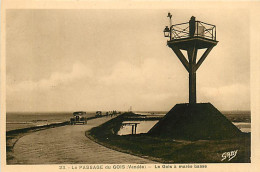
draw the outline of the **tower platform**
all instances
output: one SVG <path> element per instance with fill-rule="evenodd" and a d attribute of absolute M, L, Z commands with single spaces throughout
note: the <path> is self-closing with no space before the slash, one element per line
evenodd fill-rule
<path fill-rule="evenodd" d="M 195 46 L 196 49 L 203 49 L 212 47 L 216 45 L 217 45 L 218 41 L 198 36 L 194 36 L 196 37 L 191 37 L 179 39 L 173 39 L 167 42 L 167 45 L 171 48 L 173 48 L 173 46 L 177 47 L 179 49 L 183 50 L 187 50 L 191 47 Z"/>
<path fill-rule="evenodd" d="M 149 135 L 161 137 L 166 137 L 175 139 L 194 140 L 201 140 L 220 139 L 224 139 L 236 137 L 242 135 L 242 132 L 219 111 L 210 103 L 204 103 L 190 104 L 177 104 L 156 124 L 152 127 L 148 133 Z"/>

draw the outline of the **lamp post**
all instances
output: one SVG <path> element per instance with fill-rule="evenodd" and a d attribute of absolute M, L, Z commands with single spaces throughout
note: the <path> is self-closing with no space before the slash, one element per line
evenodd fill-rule
<path fill-rule="evenodd" d="M 169 35 L 171 41 L 172 38 L 172 22 L 171 17 L 172 19 L 172 15 L 169 11 L 167 17 L 169 17 L 170 28 L 169 29 Z"/>
<path fill-rule="evenodd" d="M 164 37 L 170 37 L 170 30 L 168 26 L 166 26 L 163 32 L 164 32 Z"/>

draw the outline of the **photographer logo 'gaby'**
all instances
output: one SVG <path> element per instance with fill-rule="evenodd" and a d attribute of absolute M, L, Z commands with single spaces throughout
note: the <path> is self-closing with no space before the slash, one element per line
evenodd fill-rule
<path fill-rule="evenodd" d="M 238 150 L 233 150 L 235 151 L 225 152 L 222 154 L 222 160 L 220 161 L 223 161 L 227 159 L 229 161 L 234 158 L 237 154 Z"/>

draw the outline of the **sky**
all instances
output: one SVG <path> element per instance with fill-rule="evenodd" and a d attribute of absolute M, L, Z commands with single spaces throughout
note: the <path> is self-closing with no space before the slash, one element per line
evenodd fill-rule
<path fill-rule="evenodd" d="M 250 28 L 249 11 L 238 9 L 224 9 L 220 11 L 213 9 L 196 9 L 143 10 L 139 9 L 131 10 L 88 10 L 45 10 L 41 9 L 28 10 L 7 10 L 6 27 L 6 99 L 7 112 L 46 111 L 65 111 L 128 110 L 131 105 L 134 111 L 169 111 L 175 104 L 188 102 L 188 73 L 171 49 L 166 46 L 167 40 L 163 35 L 163 30 L 169 23 L 166 13 L 171 12 L 173 16 L 173 24 L 188 22 L 191 16 L 195 16 L 197 20 L 216 25 L 218 45 L 214 47 L 204 62 L 197 71 L 197 102 L 210 102 L 220 110 L 250 110 L 250 39 L 249 34 Z"/>

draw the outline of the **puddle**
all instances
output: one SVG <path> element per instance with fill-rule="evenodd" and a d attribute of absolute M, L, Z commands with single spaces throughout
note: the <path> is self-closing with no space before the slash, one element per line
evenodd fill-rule
<path fill-rule="evenodd" d="M 239 129 L 240 129 L 240 131 L 247 133 L 251 132 L 251 123 L 239 122 L 233 122 L 234 125 Z"/>
<path fill-rule="evenodd" d="M 138 123 L 137 126 L 136 130 L 136 134 L 145 133 L 146 133 L 159 121 L 157 120 L 153 121 L 124 121 L 123 124 L 129 123 L 130 124 Z M 245 133 L 251 132 L 251 123 L 239 122 L 233 122 L 234 125 L 243 132 L 247 132 Z M 118 130 L 118 135 L 127 135 L 132 134 L 132 125 L 122 125 L 119 131 Z"/>
<path fill-rule="evenodd" d="M 138 123 L 137 126 L 136 130 L 136 134 L 145 133 L 146 133 L 159 121 L 157 120 L 155 121 L 124 121 L 123 124 L 130 123 Z M 118 130 L 118 135 L 125 135 L 132 134 L 132 126 L 130 125 L 122 125 L 119 131 Z"/>

